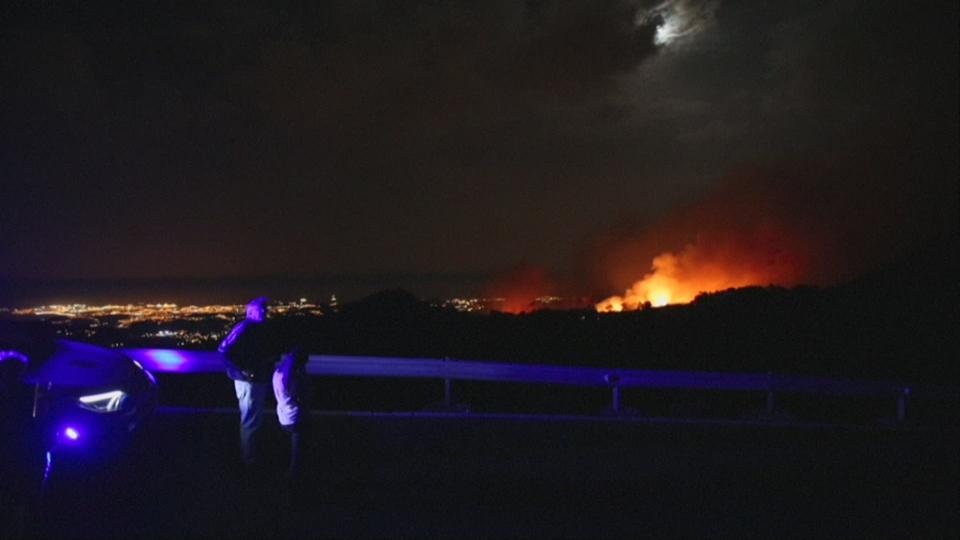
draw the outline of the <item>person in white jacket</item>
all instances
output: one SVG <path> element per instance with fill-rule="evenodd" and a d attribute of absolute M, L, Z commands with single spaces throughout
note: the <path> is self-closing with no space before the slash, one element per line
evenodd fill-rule
<path fill-rule="evenodd" d="M 290 458 L 288 474 L 291 478 L 296 477 L 303 465 L 304 457 L 305 436 L 307 431 L 309 410 L 309 382 L 306 372 L 307 355 L 301 348 L 296 348 L 284 356 L 273 373 L 272 383 L 277 405 L 277 415 L 280 427 L 290 435 Z"/>

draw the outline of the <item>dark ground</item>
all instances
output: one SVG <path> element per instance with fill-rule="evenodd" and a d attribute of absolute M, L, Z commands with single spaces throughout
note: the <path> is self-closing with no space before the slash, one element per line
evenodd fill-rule
<path fill-rule="evenodd" d="M 236 413 L 161 408 L 144 426 L 119 463 L 103 468 L 61 466 L 53 476 L 43 505 L 24 520 L 28 537 L 170 537 L 457 537 L 867 537 L 960 538 L 958 430 L 718 422 L 665 422 L 611 418 L 357 414 L 318 414 L 313 417 L 316 436 L 311 467 L 294 486 L 280 478 L 284 441 L 273 417 L 268 427 L 268 457 L 264 475 L 243 475 L 237 461 Z"/>

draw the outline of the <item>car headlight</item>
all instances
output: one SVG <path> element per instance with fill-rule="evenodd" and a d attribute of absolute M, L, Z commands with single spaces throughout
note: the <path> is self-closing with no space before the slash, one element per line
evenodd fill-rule
<path fill-rule="evenodd" d="M 121 390 L 114 390 L 109 392 L 80 396 L 78 399 L 78 405 L 83 408 L 94 412 L 103 413 L 116 412 L 127 398 L 127 394 Z"/>

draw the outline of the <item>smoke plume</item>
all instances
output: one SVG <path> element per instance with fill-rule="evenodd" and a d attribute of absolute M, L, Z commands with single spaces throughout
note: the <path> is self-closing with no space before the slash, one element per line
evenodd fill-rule
<path fill-rule="evenodd" d="M 595 242 L 589 259 L 598 277 L 616 290 L 626 291 L 621 295 L 609 297 L 595 306 L 601 311 L 616 311 L 692 301 L 699 293 L 753 285 L 829 285 L 847 280 L 904 250 L 926 231 L 921 202 L 910 190 L 910 180 L 876 182 L 879 176 L 897 175 L 896 169 L 884 171 L 875 164 L 868 166 L 835 166 L 797 164 L 755 169 L 732 175 L 710 196 L 669 214 L 650 227 L 621 226 L 604 234 Z"/>

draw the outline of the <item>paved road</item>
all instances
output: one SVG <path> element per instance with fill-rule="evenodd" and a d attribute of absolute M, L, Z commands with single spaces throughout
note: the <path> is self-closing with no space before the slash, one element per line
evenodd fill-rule
<path fill-rule="evenodd" d="M 118 464 L 101 469 L 61 466 L 27 532 L 43 537 L 300 537 L 703 537 L 959 537 L 957 431 L 919 431 L 870 428 L 789 427 L 754 424 L 663 423 L 576 419 L 315 415 L 316 438 L 310 470 L 294 486 L 276 476 L 282 466 L 284 438 L 271 424 L 268 459 L 263 474 L 243 474 L 237 462 L 235 414 L 161 410 L 152 418 Z"/>

